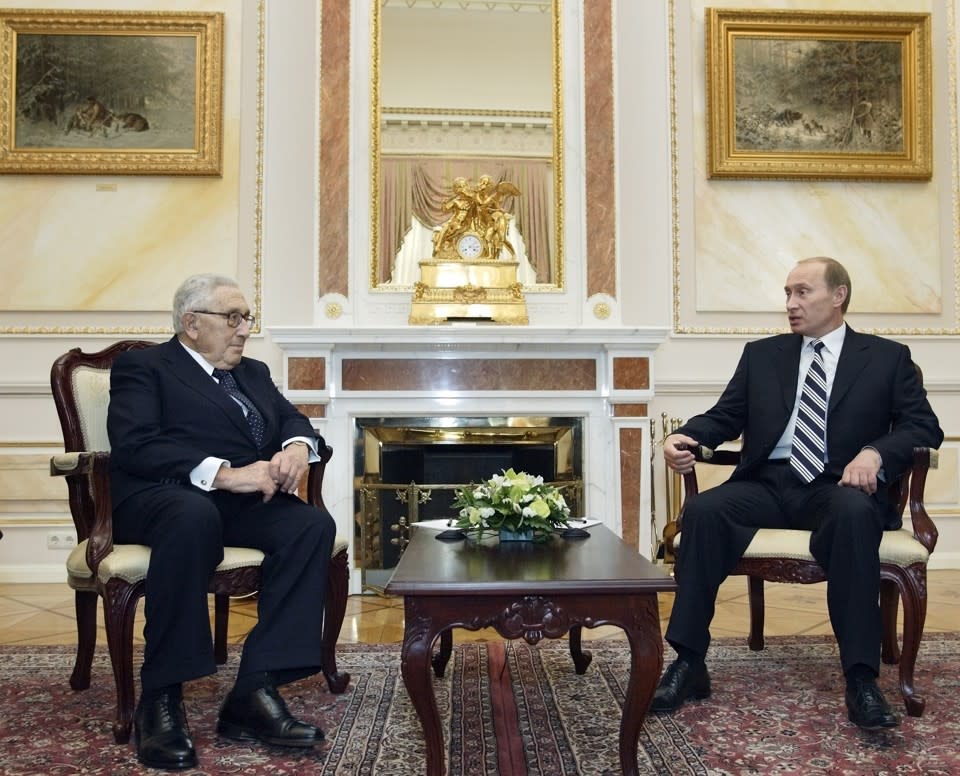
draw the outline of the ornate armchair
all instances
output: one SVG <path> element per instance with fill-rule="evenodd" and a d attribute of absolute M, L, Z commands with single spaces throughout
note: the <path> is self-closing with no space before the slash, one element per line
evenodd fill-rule
<path fill-rule="evenodd" d="M 898 504 L 901 515 L 909 500 L 910 524 L 901 529 L 886 531 L 880 544 L 881 578 L 880 599 L 882 623 L 882 661 L 889 664 L 899 663 L 900 688 L 908 715 L 920 717 L 926 700 L 915 693 L 913 682 L 914 667 L 923 632 L 927 603 L 926 571 L 928 559 L 937 542 L 938 532 L 923 503 L 925 485 L 928 469 L 937 467 L 937 451 L 926 448 L 915 448 L 912 468 L 907 474 L 889 486 L 891 502 Z M 763 528 L 759 530 L 731 574 L 747 576 L 750 619 L 749 647 L 753 650 L 762 650 L 764 646 L 764 581 L 808 584 L 826 581 L 825 573 L 809 552 L 810 531 Z M 735 450 L 713 450 L 700 446 L 694 449 L 697 462 L 720 466 L 736 466 L 740 453 Z M 699 493 L 696 466 L 691 473 L 683 475 L 685 500 Z M 899 599 L 903 600 L 903 628 L 902 645 L 898 644 L 897 624 Z M 682 509 L 678 519 L 674 547 L 678 549 L 682 536 Z"/>
<path fill-rule="evenodd" d="M 90 354 L 75 348 L 54 361 L 51 371 L 51 386 L 63 433 L 65 453 L 51 458 L 51 475 L 66 477 L 70 507 L 79 543 L 67 559 L 67 583 L 74 589 L 78 637 L 77 657 L 69 685 L 75 690 L 88 689 L 97 634 L 96 603 L 102 596 L 106 635 L 117 691 L 116 718 L 113 727 L 116 743 L 129 741 L 134 708 L 133 631 L 137 603 L 144 594 L 150 549 L 141 545 L 114 545 L 112 535 L 112 515 L 109 476 L 109 444 L 106 424 L 111 366 L 115 358 L 126 350 L 150 347 L 150 342 L 127 340 Z M 247 548 L 227 547 L 209 586 L 214 598 L 214 644 L 217 663 L 225 663 L 230 596 L 250 595 L 258 590 L 263 552 Z M 337 672 L 335 648 L 345 612 L 348 584 L 347 539 L 337 537 L 329 569 L 323 628 L 323 672 L 332 693 L 343 693 L 349 681 L 349 674 Z M 320 449 L 321 460 L 311 466 L 307 479 L 308 502 L 323 507 L 321 488 L 326 464 L 333 453 L 328 445 Z"/>

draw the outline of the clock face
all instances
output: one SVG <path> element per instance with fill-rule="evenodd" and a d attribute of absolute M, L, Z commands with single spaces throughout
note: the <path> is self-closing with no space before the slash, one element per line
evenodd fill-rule
<path fill-rule="evenodd" d="M 477 235 L 473 234 L 465 234 L 459 240 L 457 244 L 457 250 L 460 256 L 465 259 L 475 259 L 483 252 L 483 244 Z"/>

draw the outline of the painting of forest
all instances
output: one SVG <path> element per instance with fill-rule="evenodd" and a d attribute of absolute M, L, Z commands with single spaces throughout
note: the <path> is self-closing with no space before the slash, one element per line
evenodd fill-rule
<path fill-rule="evenodd" d="M 900 154 L 904 153 L 903 54 L 900 42 L 863 39 L 817 39 L 809 37 L 769 37 L 737 36 L 734 47 L 735 151 L 843 153 L 848 154 Z"/>
<path fill-rule="evenodd" d="M 21 34 L 17 36 L 15 94 L 14 147 L 18 149 L 60 148 L 67 149 L 93 149 L 100 151 L 141 149 L 190 150 L 197 148 L 197 37 L 193 35 L 95 34 Z"/>

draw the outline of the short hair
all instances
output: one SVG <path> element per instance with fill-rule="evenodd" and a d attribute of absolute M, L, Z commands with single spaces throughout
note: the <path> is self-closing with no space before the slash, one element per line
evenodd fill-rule
<path fill-rule="evenodd" d="M 846 314 L 852 295 L 852 285 L 850 276 L 846 269 L 841 263 L 834 259 L 829 257 L 812 257 L 798 261 L 798 264 L 812 263 L 814 262 L 824 264 L 824 278 L 828 289 L 832 291 L 841 286 L 847 287 L 847 294 L 841 308 L 842 312 Z"/>
<path fill-rule="evenodd" d="M 188 277 L 179 287 L 174 294 L 172 310 L 173 327 L 176 334 L 184 333 L 183 316 L 188 312 L 207 307 L 215 291 L 221 287 L 239 288 L 237 281 L 227 276 L 213 273 L 204 273 Z"/>

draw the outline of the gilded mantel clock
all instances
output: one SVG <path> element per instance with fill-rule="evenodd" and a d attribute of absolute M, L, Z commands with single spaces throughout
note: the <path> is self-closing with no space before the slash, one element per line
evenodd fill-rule
<path fill-rule="evenodd" d="M 451 217 L 434 232 L 432 258 L 419 261 L 420 279 L 415 285 L 409 323 L 414 324 L 432 324 L 466 320 L 511 324 L 527 324 L 528 318 L 521 284 L 517 278 L 518 262 L 514 248 L 506 237 L 510 218 L 501 205 L 505 197 L 521 194 L 514 184 L 504 181 L 495 184 L 490 175 L 482 175 L 475 188 L 465 177 L 454 178 L 451 195 L 440 205 Z"/>

